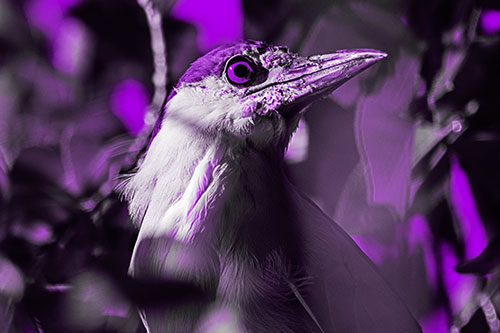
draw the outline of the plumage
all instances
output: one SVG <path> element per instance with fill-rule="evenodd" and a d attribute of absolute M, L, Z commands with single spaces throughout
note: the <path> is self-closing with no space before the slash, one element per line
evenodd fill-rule
<path fill-rule="evenodd" d="M 129 272 L 139 278 L 177 278 L 198 283 L 210 298 L 174 308 L 142 308 L 143 321 L 149 332 L 169 332 L 216 331 L 210 323 L 218 311 L 226 314 L 235 323 L 232 330 L 247 332 L 419 332 L 418 325 L 404 305 L 378 274 L 376 268 L 343 230 L 298 192 L 285 176 L 283 155 L 289 140 L 306 106 L 314 100 L 327 94 L 358 72 L 386 56 L 382 52 L 371 50 L 342 51 L 324 56 L 302 57 L 282 48 L 258 42 L 244 41 L 221 46 L 194 62 L 181 79 L 169 99 L 143 162 L 126 184 L 124 192 L 129 202 L 130 212 L 140 229 Z"/>

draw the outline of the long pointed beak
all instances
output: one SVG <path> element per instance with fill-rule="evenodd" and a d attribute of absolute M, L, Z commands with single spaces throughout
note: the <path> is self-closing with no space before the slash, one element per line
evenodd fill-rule
<path fill-rule="evenodd" d="M 358 49 L 352 50 L 344 50 L 329 54 L 308 57 L 306 63 L 295 68 L 291 68 L 286 72 L 287 81 L 303 80 L 303 84 L 311 88 L 309 94 L 326 93 L 331 92 L 348 80 L 367 68 L 385 58 L 387 54 L 376 50 Z"/>
<path fill-rule="evenodd" d="M 272 100 L 272 95 L 279 94 L 283 95 L 282 104 L 278 107 L 278 112 L 288 117 L 292 117 L 298 114 L 308 105 L 315 100 L 327 95 L 351 78 L 362 71 L 386 57 L 387 54 L 376 50 L 360 49 L 355 49 L 351 50 L 343 50 L 328 54 L 305 57 L 297 57 L 291 65 L 283 68 L 278 72 L 271 73 L 266 81 L 259 85 L 252 87 L 247 90 L 248 95 L 260 93 L 268 94 Z"/>

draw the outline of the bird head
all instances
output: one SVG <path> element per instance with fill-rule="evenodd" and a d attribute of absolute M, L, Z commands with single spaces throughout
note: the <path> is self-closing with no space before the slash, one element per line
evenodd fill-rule
<path fill-rule="evenodd" d="M 306 57 L 290 52 L 287 48 L 274 46 L 254 41 L 242 41 L 218 47 L 195 61 L 180 79 L 171 96 L 167 105 L 167 116 L 192 126 L 205 134 L 235 138 L 247 144 L 262 148 L 271 145 L 285 148 L 306 106 L 316 99 L 326 96 L 350 78 L 387 56 L 380 51 L 363 49 L 339 51 L 335 53 Z"/>
<path fill-rule="evenodd" d="M 248 164 L 250 169 L 266 168 L 274 170 L 283 160 L 284 152 L 306 106 L 316 99 L 326 96 L 354 75 L 385 57 L 384 53 L 373 50 L 351 50 L 322 55 L 304 57 L 291 52 L 287 48 L 274 46 L 254 41 L 243 41 L 220 46 L 195 61 L 180 79 L 170 96 L 156 125 L 150 145 L 142 163 L 135 174 L 124 182 L 123 192 L 129 201 L 129 208 L 135 221 L 149 220 L 152 226 L 162 225 L 155 222 L 164 217 L 166 211 L 175 203 L 187 208 L 180 209 L 187 212 L 206 189 L 205 183 L 214 177 L 213 165 L 218 170 L 230 160 L 234 168 L 241 168 L 242 164 Z"/>

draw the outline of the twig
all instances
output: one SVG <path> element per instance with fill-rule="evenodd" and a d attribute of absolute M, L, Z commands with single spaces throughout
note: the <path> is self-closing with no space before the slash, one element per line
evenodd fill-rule
<path fill-rule="evenodd" d="M 162 18 L 160 13 L 154 5 L 151 0 L 137 0 L 139 5 L 143 8 L 146 16 L 150 32 L 152 55 L 153 53 L 154 70 L 152 80 L 154 87 L 154 93 L 152 102 L 145 116 L 145 126 L 142 133 L 148 134 L 151 130 L 159 115 L 162 104 L 166 96 L 167 74 L 166 46 L 162 30 Z"/>

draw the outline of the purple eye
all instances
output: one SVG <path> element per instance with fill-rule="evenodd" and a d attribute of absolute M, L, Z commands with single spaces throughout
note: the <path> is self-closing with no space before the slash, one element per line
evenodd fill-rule
<path fill-rule="evenodd" d="M 255 73 L 253 67 L 254 66 L 252 62 L 246 58 L 241 56 L 237 56 L 231 59 L 230 59 L 226 67 L 226 74 L 227 78 L 231 84 L 236 85 L 243 85 L 248 83 L 254 79 L 254 75 Z"/>

